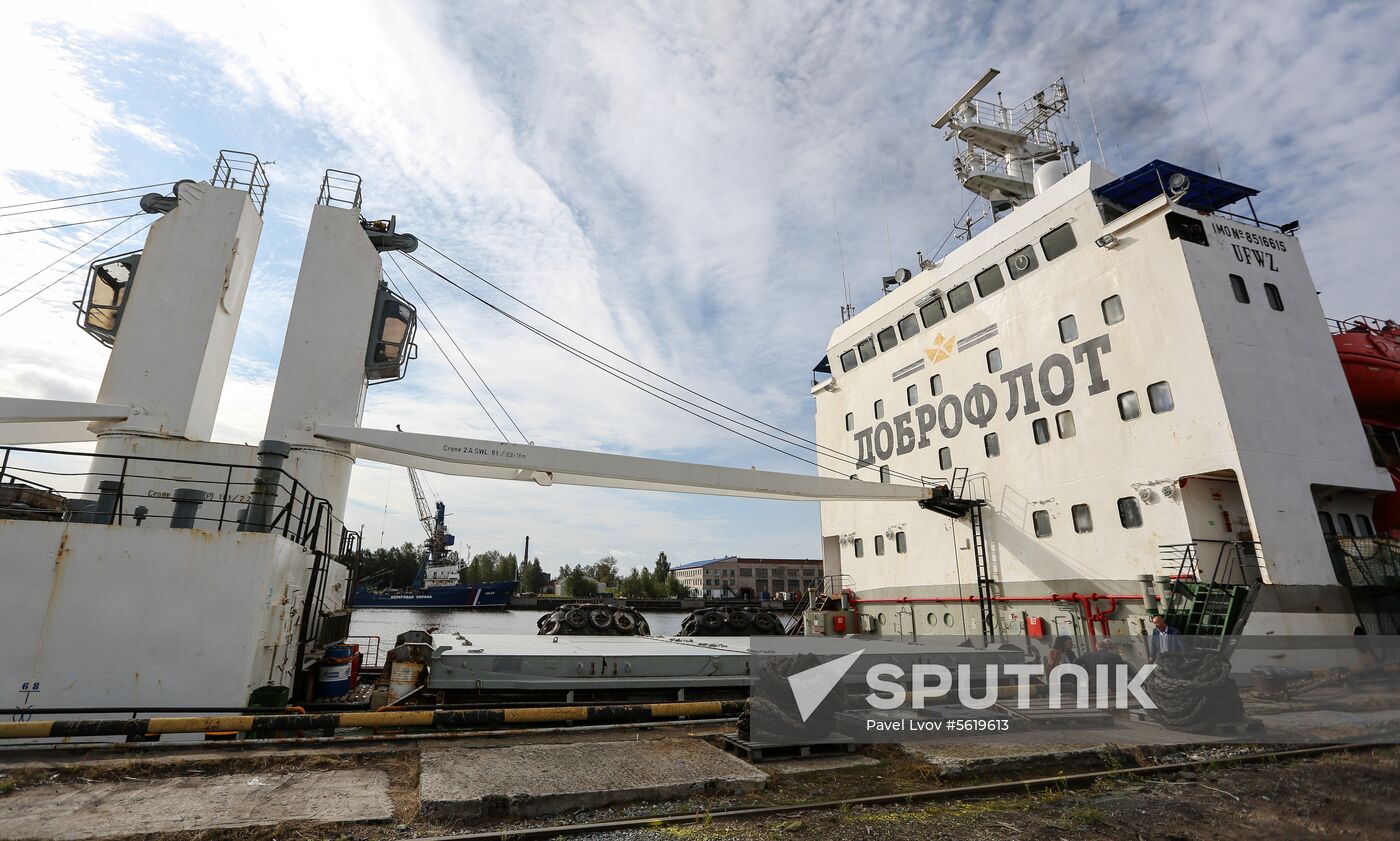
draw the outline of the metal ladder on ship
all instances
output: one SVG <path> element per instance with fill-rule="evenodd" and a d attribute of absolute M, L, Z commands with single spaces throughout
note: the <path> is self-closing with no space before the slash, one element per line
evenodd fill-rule
<path fill-rule="evenodd" d="M 1176 566 L 1162 611 L 1167 623 L 1184 635 L 1213 640 L 1223 651 L 1232 648 L 1232 634 L 1237 635 L 1251 611 L 1260 588 L 1258 544 L 1251 541 L 1223 541 L 1199 540 L 1191 543 L 1163 545 L 1159 548 L 1169 570 Z M 1204 564 L 1201 557 L 1201 546 L 1219 547 L 1213 564 Z"/>
<path fill-rule="evenodd" d="M 983 512 L 986 500 L 968 496 L 969 472 L 967 467 L 954 468 L 951 482 L 934 485 L 931 498 L 920 502 L 921 507 L 955 519 L 967 519 L 972 532 L 971 541 L 974 558 L 981 628 L 984 641 L 991 642 L 997 634 L 994 595 L 996 582 L 991 573 Z"/>

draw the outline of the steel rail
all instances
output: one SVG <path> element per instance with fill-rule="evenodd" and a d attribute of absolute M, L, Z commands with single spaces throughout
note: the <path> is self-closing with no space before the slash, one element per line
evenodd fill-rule
<path fill-rule="evenodd" d="M 659 828 L 726 820 L 749 819 L 853 806 L 900 805 L 924 801 L 983 797 L 1086 785 L 1100 780 L 1167 774 L 1210 766 L 1286 760 L 1379 746 L 1374 744 L 1330 744 L 1319 746 L 1243 754 L 1227 757 L 1087 772 L 881 795 L 870 795 L 814 802 L 732 809 L 514 829 L 501 829 L 453 835 L 413 837 L 405 841 L 514 841 L 518 839 L 547 839 L 568 835 Z"/>

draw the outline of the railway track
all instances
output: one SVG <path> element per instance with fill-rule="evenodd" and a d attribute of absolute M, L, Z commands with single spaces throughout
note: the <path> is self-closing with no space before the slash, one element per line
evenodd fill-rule
<path fill-rule="evenodd" d="M 1083 787 L 1102 780 L 1165 775 L 1207 767 L 1283 761 L 1376 747 L 1372 744 L 1334 744 L 1282 750 L 1245 753 L 1236 756 L 1112 769 L 880 795 L 871 795 L 822 801 L 675 814 L 604 821 L 493 830 L 461 834 L 417 837 L 409 841 L 525 841 L 529 839 L 547 839 L 562 836 L 648 829 L 715 822 L 748 820 L 857 806 L 890 806 L 941 800 L 972 799 L 1061 788 Z"/>

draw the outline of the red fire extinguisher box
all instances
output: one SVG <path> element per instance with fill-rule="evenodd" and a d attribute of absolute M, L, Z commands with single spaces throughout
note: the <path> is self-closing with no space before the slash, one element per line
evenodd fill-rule
<path fill-rule="evenodd" d="M 1047 621 L 1041 617 L 1028 617 L 1026 621 L 1026 629 L 1029 636 L 1037 638 L 1043 638 L 1048 634 Z"/>

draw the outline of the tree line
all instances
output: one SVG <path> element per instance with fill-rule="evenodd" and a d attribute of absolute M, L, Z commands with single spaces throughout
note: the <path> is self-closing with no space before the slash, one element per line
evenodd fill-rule
<path fill-rule="evenodd" d="M 559 573 L 562 594 L 576 598 L 596 596 L 600 589 L 627 598 L 658 598 L 684 596 L 687 590 L 672 572 L 664 550 L 652 566 L 635 569 L 622 576 L 616 558 L 609 555 L 591 564 L 561 565 Z M 358 551 L 345 560 L 356 570 L 359 584 L 376 588 L 405 588 L 412 585 L 425 549 L 410 542 L 400 546 Z M 537 557 L 521 563 L 516 554 L 490 550 L 477 554 L 464 563 L 459 557 L 461 583 L 479 583 L 501 581 L 520 581 L 520 593 L 540 593 L 546 590 L 551 579 Z"/>

